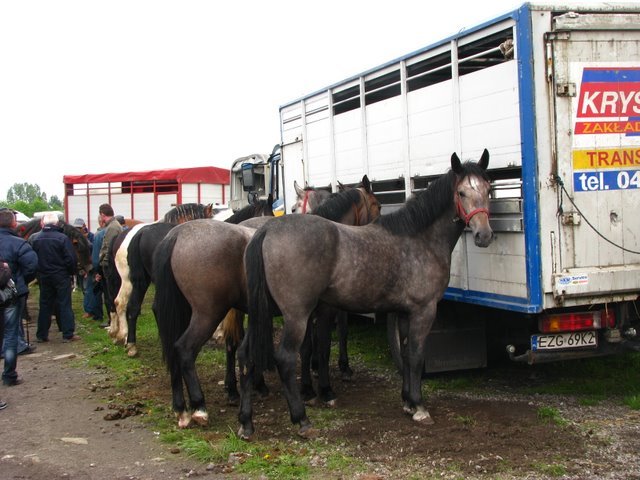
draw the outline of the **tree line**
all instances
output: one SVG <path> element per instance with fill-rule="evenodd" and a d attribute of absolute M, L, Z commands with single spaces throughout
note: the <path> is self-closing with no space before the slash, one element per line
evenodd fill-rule
<path fill-rule="evenodd" d="M 31 218 L 35 212 L 44 211 L 56 210 L 63 211 L 63 201 L 53 194 L 50 199 L 45 192 L 41 191 L 40 187 L 36 184 L 24 183 L 15 183 L 8 191 L 6 195 L 6 200 L 0 201 L 0 207 L 7 207 L 21 212 Z"/>

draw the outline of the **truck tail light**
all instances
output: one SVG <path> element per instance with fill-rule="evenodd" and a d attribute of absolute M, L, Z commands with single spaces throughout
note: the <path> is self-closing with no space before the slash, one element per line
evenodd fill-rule
<path fill-rule="evenodd" d="M 540 317 L 538 324 L 540 332 L 545 333 L 566 332 L 570 331 L 593 330 L 603 328 L 611 328 L 615 327 L 615 313 L 611 310 L 597 310 L 599 311 L 585 312 L 561 313 L 544 315 Z"/>

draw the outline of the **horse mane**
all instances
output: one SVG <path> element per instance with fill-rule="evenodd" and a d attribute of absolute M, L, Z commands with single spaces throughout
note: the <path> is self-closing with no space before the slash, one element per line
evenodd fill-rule
<path fill-rule="evenodd" d="M 311 213 L 333 221 L 338 221 L 356 204 L 360 201 L 361 197 L 359 191 L 356 189 L 350 189 L 339 192 L 331 193 L 329 197 L 314 210 Z"/>
<path fill-rule="evenodd" d="M 272 201 L 269 199 L 265 200 L 258 200 L 256 203 L 248 205 L 244 207 L 225 220 L 225 222 L 230 223 L 237 224 L 254 217 L 261 216 L 273 216 L 272 207 Z"/>
<path fill-rule="evenodd" d="M 195 219 L 206 218 L 212 218 L 213 214 L 213 205 L 211 204 L 205 205 L 197 203 L 186 203 L 175 206 L 166 213 L 163 219 L 163 222 L 170 223 L 178 223 Z"/>
<path fill-rule="evenodd" d="M 379 225 L 394 235 L 415 235 L 425 230 L 448 209 L 452 206 L 456 174 L 450 169 L 444 174 L 432 181 L 425 190 L 416 193 L 406 201 L 402 208 L 389 214 L 380 216 L 376 221 Z M 475 163 L 467 161 L 462 164 L 462 174 L 458 177 L 475 176 L 489 181 L 486 171 Z"/>
<path fill-rule="evenodd" d="M 28 221 L 17 226 L 16 230 L 19 236 L 25 239 L 27 239 L 33 234 L 41 230 L 41 222 L 39 218 L 35 218 Z"/>

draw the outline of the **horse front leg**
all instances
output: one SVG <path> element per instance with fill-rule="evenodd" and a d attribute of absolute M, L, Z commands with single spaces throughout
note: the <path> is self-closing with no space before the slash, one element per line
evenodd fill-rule
<path fill-rule="evenodd" d="M 311 370 L 312 366 L 313 335 L 313 331 L 315 328 L 315 317 L 309 320 L 305 335 L 305 336 L 300 349 L 301 367 L 301 381 L 300 390 L 302 397 L 305 402 L 309 402 L 316 398 L 316 393 L 313 387 Z"/>
<path fill-rule="evenodd" d="M 339 344 L 339 359 L 338 364 L 342 377 L 342 381 L 350 381 L 353 375 L 353 371 L 350 367 L 348 357 L 347 347 L 348 327 L 348 315 L 346 311 L 339 311 L 337 315 L 337 332 Z"/>
<path fill-rule="evenodd" d="M 289 407 L 291 423 L 300 425 L 298 434 L 306 439 L 315 436 L 316 432 L 306 414 L 305 405 L 301 398 L 296 379 L 296 369 L 297 359 L 300 349 L 308 325 L 309 314 L 297 316 L 298 322 L 295 318 L 290 320 L 285 316 L 282 334 L 279 346 L 275 353 L 275 360 L 280 378 L 284 387 L 284 392 Z"/>
<path fill-rule="evenodd" d="M 252 388 L 254 381 L 254 367 L 248 365 L 248 342 L 246 336 L 238 350 L 237 354 L 240 373 L 240 408 L 238 414 L 238 419 L 240 423 L 240 427 L 237 434 L 240 439 L 249 440 L 255 431 L 252 419 Z"/>
<path fill-rule="evenodd" d="M 315 347 L 317 351 L 318 361 L 318 385 L 319 397 L 325 405 L 332 407 L 336 405 L 336 395 L 332 389 L 330 383 L 329 367 L 331 344 L 331 339 L 332 325 L 339 311 L 333 307 L 325 304 L 319 304 L 316 310 L 316 342 Z"/>
<path fill-rule="evenodd" d="M 237 388 L 236 369 L 236 354 L 238 347 L 236 340 L 230 337 L 225 337 L 226 357 L 225 389 L 227 393 L 227 403 L 230 405 L 239 405 L 240 395 Z"/>
<path fill-rule="evenodd" d="M 413 420 L 426 425 L 433 424 L 433 421 L 429 413 L 423 404 L 421 388 L 422 378 L 422 373 L 424 369 L 425 345 L 427 336 L 430 331 L 435 319 L 437 302 L 433 302 L 422 311 L 409 315 L 409 319 L 407 343 L 406 347 L 407 351 L 403 356 L 403 396 L 406 391 L 405 406 L 405 411 L 412 414 Z M 408 385 L 404 384 L 408 381 Z"/>

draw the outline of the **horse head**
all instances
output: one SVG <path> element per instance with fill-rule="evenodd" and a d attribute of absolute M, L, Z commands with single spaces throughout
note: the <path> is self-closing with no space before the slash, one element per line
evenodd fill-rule
<path fill-rule="evenodd" d="M 451 168 L 456 177 L 456 184 L 454 190 L 454 199 L 458 219 L 464 222 L 472 231 L 475 244 L 480 247 L 487 247 L 493 239 L 493 233 L 489 221 L 489 207 L 491 187 L 486 171 L 489 160 L 489 153 L 485 148 L 478 164 L 467 162 L 463 165 L 455 151 L 451 156 Z"/>
<path fill-rule="evenodd" d="M 87 272 L 91 271 L 92 267 L 91 245 L 84 233 L 77 228 L 65 222 L 60 222 L 64 234 L 70 239 L 76 253 L 79 268 Z"/>
<path fill-rule="evenodd" d="M 294 180 L 294 186 L 297 196 L 296 201 L 291 209 L 292 213 L 298 213 L 307 214 L 311 213 L 331 195 L 329 191 L 308 186 L 301 188 Z"/>
<path fill-rule="evenodd" d="M 369 180 L 366 174 L 364 175 L 360 185 L 356 188 L 359 192 L 363 201 L 358 207 L 357 213 L 358 219 L 357 225 L 362 225 L 370 223 L 377 219 L 381 214 L 381 204 L 374 194 Z"/>

